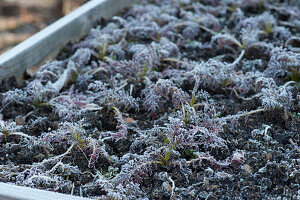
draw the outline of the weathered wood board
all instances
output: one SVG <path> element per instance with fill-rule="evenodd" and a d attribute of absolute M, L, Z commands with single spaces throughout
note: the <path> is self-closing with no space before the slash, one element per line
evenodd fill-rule
<path fill-rule="evenodd" d="M 24 73 L 27 68 L 40 64 L 48 58 L 55 57 L 61 48 L 70 41 L 75 41 L 86 35 L 92 26 L 102 18 L 108 19 L 126 7 L 129 6 L 137 0 L 92 0 L 72 12 L 34 35 L 10 50 L 0 56 L 0 80 L 4 79 L 11 76 L 15 76 L 17 77 Z"/>
<path fill-rule="evenodd" d="M 0 183 L 0 199 L 3 200 L 92 200 L 88 198 L 79 197 L 68 195 L 47 191 L 35 189 L 24 187 L 8 184 L 4 183 Z"/>

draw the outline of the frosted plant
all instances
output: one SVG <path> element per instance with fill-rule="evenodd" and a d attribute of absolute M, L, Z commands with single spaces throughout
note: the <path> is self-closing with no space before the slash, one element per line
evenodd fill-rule
<path fill-rule="evenodd" d="M 8 91 L 2 94 L 4 98 L 2 99 L 2 103 L 3 107 L 7 106 L 9 103 L 13 102 L 21 104 L 26 103 L 32 104 L 35 108 L 37 108 L 44 103 L 48 102 L 51 97 L 57 95 L 57 91 L 52 87 L 53 86 L 48 84 L 46 85 L 42 84 L 41 80 L 39 79 L 35 79 L 29 83 L 25 88 L 21 89 L 16 89 Z"/>
<path fill-rule="evenodd" d="M 187 133 L 186 140 L 189 141 L 185 144 L 188 145 L 190 145 L 196 147 L 194 148 L 199 149 L 199 145 L 203 145 L 205 149 L 214 148 L 228 148 L 225 140 L 218 136 L 218 132 L 214 132 L 214 130 L 209 131 L 207 128 L 197 126 L 191 130 Z"/>
<path fill-rule="evenodd" d="M 272 34 L 276 37 L 285 41 L 292 36 L 292 35 L 289 29 L 283 26 L 277 26 L 274 29 L 274 33 Z"/>
<path fill-rule="evenodd" d="M 113 84 L 112 88 L 108 88 L 108 84 L 104 83 L 100 81 L 96 81 L 88 86 L 88 89 L 91 89 L 95 91 L 95 98 L 100 104 L 104 106 L 104 105 L 122 107 L 122 106 L 127 110 L 131 109 L 135 109 L 137 110 L 139 106 L 137 102 L 137 99 L 133 98 L 124 88 L 127 84 L 127 83 L 120 86 L 118 86 L 118 82 L 116 79 L 112 79 Z"/>
<path fill-rule="evenodd" d="M 199 24 L 193 23 L 195 24 L 190 24 L 185 27 L 182 31 L 182 34 L 185 38 L 190 39 L 194 39 L 198 36 L 200 28 L 198 25 Z"/>
<path fill-rule="evenodd" d="M 270 109 L 281 108 L 288 109 L 291 107 L 292 97 L 292 92 L 288 91 L 286 86 L 284 85 L 278 87 L 273 79 L 271 78 L 270 78 L 261 77 L 256 80 L 256 83 L 261 90 L 262 95 L 260 98 L 262 102 L 262 106 L 267 109 L 272 108 Z"/>
<path fill-rule="evenodd" d="M 64 65 L 65 67 L 66 62 L 62 61 L 48 61 L 46 64 L 42 65 L 36 75 L 36 79 L 40 79 L 43 82 L 48 82 L 46 81 L 57 79 L 61 71 L 63 71 Z"/>
<path fill-rule="evenodd" d="M 122 45 L 118 43 L 119 44 L 110 45 L 107 50 L 108 55 L 109 53 L 109 57 L 115 58 L 114 57 L 118 60 L 124 60 L 126 56 L 125 57 L 126 52 L 123 50 Z"/>
<path fill-rule="evenodd" d="M 233 69 L 227 67 L 226 63 L 221 62 L 213 59 L 211 59 L 206 62 L 194 63 L 193 64 L 194 68 L 186 73 L 185 74 L 186 78 L 190 81 L 194 81 L 196 78 L 199 79 L 200 86 L 204 87 L 205 88 L 215 89 L 219 88 L 223 84 L 229 81 L 229 82 L 234 80 L 234 76 Z"/>
<path fill-rule="evenodd" d="M 88 138 L 89 144 L 89 146 L 92 150 L 92 154 L 91 152 L 90 158 L 88 163 L 88 167 L 90 168 L 95 167 L 95 165 L 98 159 L 101 152 L 100 142 L 95 139 L 91 138 Z"/>
<path fill-rule="evenodd" d="M 3 121 L 1 118 L 0 120 L 0 141 L 4 140 L 3 139 L 7 140 L 8 137 L 13 136 L 18 136 L 22 138 L 25 143 L 27 143 L 31 142 L 36 139 L 36 138 L 26 134 L 22 132 L 21 131 L 22 127 L 21 125 L 17 125 L 16 122 L 11 122 Z"/>
<path fill-rule="evenodd" d="M 55 97 L 51 99 L 50 100 L 48 104 L 52 106 L 54 110 L 61 118 L 69 120 L 73 117 L 79 116 L 84 113 L 90 110 L 99 110 L 99 106 L 96 105 L 92 103 L 95 98 L 95 97 L 83 94 L 84 93 L 79 93 L 71 88 L 70 90 L 62 93 L 58 96 Z"/>
<path fill-rule="evenodd" d="M 276 47 L 271 52 L 271 57 L 268 64 L 268 68 L 266 69 L 264 73 L 269 77 L 275 78 L 284 76 L 287 72 L 292 71 L 292 67 L 298 70 L 299 72 L 300 66 L 300 54 L 298 53 L 294 53 L 290 51 L 287 51 L 284 49 Z"/>
<path fill-rule="evenodd" d="M 73 56 L 69 59 L 73 60 L 76 64 L 77 65 L 75 66 L 79 68 L 84 66 L 82 65 L 86 65 L 89 61 L 93 52 L 92 51 L 91 49 L 87 48 L 80 48 L 78 49 L 77 49 Z"/>
<path fill-rule="evenodd" d="M 218 48 L 222 48 L 227 45 L 232 44 L 234 44 L 241 48 L 243 48 L 242 44 L 235 38 L 232 36 L 228 34 L 224 34 L 218 33 L 220 34 L 214 35 L 211 39 L 211 44 L 212 44 L 217 41 L 218 47 Z"/>
<path fill-rule="evenodd" d="M 138 183 L 142 183 L 145 177 L 150 177 L 152 174 L 153 167 L 152 165 L 154 164 L 150 158 L 149 155 L 145 154 L 143 155 L 134 155 L 135 157 L 128 162 L 122 165 L 120 173 L 116 176 L 116 183 L 115 181 L 116 186 L 120 185 L 125 186 L 128 184 L 132 183 L 136 184 Z"/>
<path fill-rule="evenodd" d="M 161 10 L 159 6 L 151 4 L 146 4 L 144 5 L 135 5 L 124 15 L 127 16 L 134 16 L 136 19 L 148 21 L 155 21 L 156 18 L 161 15 Z M 122 24 L 126 24 L 126 21 L 125 23 Z"/>
<path fill-rule="evenodd" d="M 208 153 L 205 153 L 197 152 L 197 158 L 187 162 L 189 164 L 193 164 L 194 167 L 199 166 L 201 167 L 203 164 L 202 165 L 203 160 L 205 160 L 209 161 L 213 168 L 214 169 L 218 169 L 227 168 L 231 166 L 234 167 L 234 166 L 242 164 L 245 160 L 245 157 L 244 152 L 240 151 L 235 151 L 237 152 L 233 152 L 232 159 L 228 158 L 224 160 L 219 161 L 217 160 L 212 156 Z"/>
<path fill-rule="evenodd" d="M 124 75 L 130 75 L 134 77 L 139 77 L 141 78 L 149 73 L 152 69 L 152 68 L 156 67 L 160 65 L 160 49 L 161 49 L 159 44 L 153 42 L 149 45 L 134 45 L 130 47 L 129 52 L 133 54 L 132 60 L 124 60 L 119 62 L 121 63 L 117 63 L 116 70 Z M 163 53 L 168 53 L 167 49 L 166 51 L 162 52 Z"/>
<path fill-rule="evenodd" d="M 143 66 L 139 65 L 136 61 L 130 60 L 124 60 L 117 63 L 116 64 L 116 68 L 117 72 L 121 73 L 123 75 L 127 76 L 131 76 L 136 77 L 142 73 L 143 73 Z"/>
<path fill-rule="evenodd" d="M 62 143 L 64 141 L 65 144 L 70 144 L 75 143 L 86 142 L 87 140 L 87 134 L 85 128 L 84 120 L 82 120 L 77 123 L 75 122 L 61 122 L 57 130 L 54 130 L 48 133 L 43 133 L 41 142 L 47 147 L 53 150 L 52 143 L 58 142 Z"/>
<path fill-rule="evenodd" d="M 156 87 L 155 89 L 157 93 L 157 94 L 161 95 L 164 99 L 169 100 L 169 95 L 171 98 L 171 100 L 174 107 L 178 106 L 185 102 L 189 99 L 189 95 L 182 90 L 182 89 L 177 87 L 174 85 L 169 80 L 161 79 L 160 79 L 156 82 L 155 87 Z"/>
<path fill-rule="evenodd" d="M 175 38 L 180 37 L 179 33 L 177 33 L 177 22 L 171 22 L 161 27 L 159 31 L 159 35 L 167 38 L 171 40 L 172 41 L 176 40 L 175 39 Z"/>
<path fill-rule="evenodd" d="M 159 57 L 161 59 L 171 57 L 175 58 L 180 56 L 180 53 L 179 48 L 176 44 L 172 42 L 168 39 L 164 37 L 161 37 L 159 44 L 160 44 L 158 51 Z"/>
<path fill-rule="evenodd" d="M 150 115 L 155 116 L 157 116 L 157 110 L 158 110 L 163 107 L 166 101 L 170 101 L 171 99 L 172 105 L 176 107 L 184 103 L 189 99 L 189 95 L 181 89 L 175 86 L 168 80 L 163 79 L 159 79 L 156 83 L 157 84 L 150 83 L 147 88 L 143 89 L 141 94 L 144 96 L 144 101 L 143 105 L 146 109 L 146 110 L 150 111 Z"/>
<path fill-rule="evenodd" d="M 248 168 L 253 162 L 265 160 L 258 157 L 251 147 L 256 141 L 246 139 L 261 132 L 253 126 L 249 134 L 247 125 L 257 126 L 257 118 L 249 115 L 268 111 L 263 115 L 268 116 L 273 109 L 284 109 L 285 122 L 297 122 L 297 108 L 300 98 L 296 87 L 300 63 L 298 47 L 299 11 L 295 0 L 284 1 L 240 0 L 204 0 L 200 1 L 182 0 L 143 0 L 141 5 L 135 5 L 125 14 L 103 23 L 90 31 L 89 35 L 80 42 L 72 46 L 70 58 L 63 55 L 63 61 L 46 62 L 33 79 L 25 79 L 27 86 L 0 94 L 2 104 L 0 118 L 0 155 L 6 166 L 0 164 L 0 177 L 4 182 L 11 181 L 23 185 L 93 198 L 108 199 L 207 199 L 216 197 L 215 188 L 227 199 L 247 198 L 251 192 L 245 181 L 254 174 L 245 173 L 239 167 L 247 158 Z M 275 139 L 279 134 L 292 144 L 280 149 L 286 151 L 287 157 L 280 156 L 284 168 L 290 156 L 295 156 L 298 150 L 294 136 L 288 138 L 274 125 Z M 287 190 L 284 195 L 293 195 L 288 188 L 296 192 L 297 159 L 292 159 L 293 168 L 281 170 L 290 175 L 285 183 Z M 265 144 L 260 144 L 260 150 L 272 151 L 273 159 L 278 156 L 271 145 L 267 150 Z M 295 123 L 286 123 L 290 133 L 295 131 Z M 273 198 L 271 189 L 269 197 L 263 190 L 257 195 Z M 255 109 L 257 105 L 262 107 L 251 111 L 243 111 L 244 107 Z M 246 155 L 236 147 L 247 147 Z M 24 119 L 23 127 L 17 124 L 19 118 Z M 248 117 L 250 123 L 242 122 L 243 117 Z M 255 182 L 254 188 L 264 188 Z M 285 77 L 293 80 L 285 83 Z M 240 123 L 246 127 L 234 127 Z M 233 192 L 241 189 L 241 195 Z M 23 116 L 22 110 L 30 112 Z M 284 45 L 288 50 L 277 47 Z M 28 164 L 20 163 L 27 159 Z M 42 161 L 34 163 L 32 159 Z"/>
<path fill-rule="evenodd" d="M 116 118 L 118 123 L 116 128 L 118 129 L 117 133 L 113 133 L 112 136 L 116 141 L 120 140 L 121 139 L 127 138 L 128 132 L 128 125 L 123 117 L 121 112 L 117 109 L 115 107 L 114 111 L 115 109 L 115 118 Z"/>
<path fill-rule="evenodd" d="M 127 24 L 126 23 L 126 28 L 128 31 L 128 32 L 132 37 L 140 39 L 151 39 L 156 38 L 156 37 L 158 33 L 159 27 L 156 23 L 152 21 L 148 21 L 132 20 L 132 21 Z"/>
<path fill-rule="evenodd" d="M 277 24 L 277 22 L 273 15 L 268 12 L 264 12 L 264 13 L 258 16 L 252 17 L 247 18 L 242 21 L 241 24 L 242 27 L 250 27 L 254 29 L 259 29 L 269 32 L 267 31 L 271 31 Z"/>
<path fill-rule="evenodd" d="M 15 90 L 10 90 L 2 94 L 2 95 L 4 98 L 2 100 L 2 107 L 3 107 L 9 103 L 12 102 L 21 102 L 26 101 L 27 93 L 20 89 L 13 89 Z"/>
<path fill-rule="evenodd" d="M 146 197 L 145 196 L 144 198 L 145 194 L 141 189 L 139 184 L 137 183 L 129 182 L 128 184 L 124 185 L 120 185 L 116 186 L 116 190 L 118 191 L 112 190 L 108 191 L 107 197 L 108 196 L 114 199 L 119 199 L 140 200 L 150 200 Z"/>
<path fill-rule="evenodd" d="M 142 50 L 139 51 L 140 47 L 136 50 L 130 50 L 134 52 L 133 59 L 136 62 L 141 66 L 144 68 L 144 67 L 148 67 L 150 71 L 153 67 L 154 67 L 158 66 L 160 63 L 160 58 L 158 53 L 159 45 L 153 42 L 151 44 Z"/>
<path fill-rule="evenodd" d="M 149 111 L 151 116 L 156 117 L 157 115 L 157 111 L 162 108 L 166 100 L 163 99 L 162 96 L 158 95 L 155 89 L 155 86 L 152 82 L 147 88 L 143 89 L 141 95 L 145 96 L 144 100 L 143 105 L 147 111 Z"/>
<path fill-rule="evenodd" d="M 120 28 L 118 24 L 119 23 L 110 22 L 104 27 L 103 28 L 99 26 L 96 28 L 91 29 L 89 34 L 83 41 L 78 43 L 73 46 L 73 49 L 84 48 L 88 48 L 96 50 L 100 47 L 104 46 L 106 44 L 115 44 L 121 41 L 126 35 L 126 31 L 124 28 Z"/>
<path fill-rule="evenodd" d="M 260 37 L 264 32 L 258 29 L 254 29 L 251 25 L 247 25 L 247 26 L 241 29 L 241 37 L 240 35 L 241 40 L 245 45 L 246 48 L 250 45 L 256 42 L 258 42 Z"/>

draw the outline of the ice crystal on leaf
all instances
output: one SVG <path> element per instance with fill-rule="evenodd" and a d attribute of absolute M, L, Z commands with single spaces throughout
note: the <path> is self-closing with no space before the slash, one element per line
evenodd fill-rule
<path fill-rule="evenodd" d="M 123 139 L 127 137 L 128 131 L 128 126 L 120 111 L 117 109 L 115 109 L 115 115 L 118 122 L 117 127 L 115 127 L 119 130 L 118 131 L 117 133 L 113 133 L 112 136 L 117 141 L 121 139 Z"/>
<path fill-rule="evenodd" d="M 110 45 L 107 50 L 107 54 L 108 53 L 110 57 L 114 58 L 114 57 L 118 60 L 123 60 L 125 59 L 125 55 L 126 53 L 122 48 L 121 44 L 113 44 L 115 45 Z"/>
<path fill-rule="evenodd" d="M 143 104 L 146 109 L 151 112 L 150 115 L 155 116 L 158 114 L 156 113 L 158 109 L 162 108 L 166 101 L 170 101 L 171 99 L 172 105 L 176 107 L 184 103 L 189 99 L 189 95 L 181 89 L 172 84 L 173 83 L 168 80 L 162 79 L 160 79 L 155 83 L 157 84 L 150 83 L 147 88 L 145 88 L 142 92 L 143 97 L 144 95 L 144 102 Z"/>
<path fill-rule="evenodd" d="M 196 126 L 196 127 L 189 131 L 187 135 L 187 140 L 189 145 L 196 147 L 198 150 L 199 146 L 199 145 L 203 145 L 206 149 L 211 148 L 227 148 L 227 146 L 226 141 L 217 135 L 219 133 L 213 132 L 214 130 L 209 131 L 207 128 L 203 127 Z"/>
<path fill-rule="evenodd" d="M 182 35 L 186 38 L 190 39 L 194 39 L 198 36 L 200 28 L 198 25 L 199 24 L 193 23 L 195 24 L 190 24 L 185 27 L 182 32 Z"/>
<path fill-rule="evenodd" d="M 194 80 L 199 79 L 199 82 L 202 87 L 215 89 L 219 87 L 224 83 L 228 81 L 234 80 L 234 73 L 231 73 L 232 69 L 228 68 L 226 64 L 216 60 L 212 59 L 211 59 L 206 62 L 196 63 L 192 64 L 194 65 L 194 69 L 186 73 L 187 78 L 190 80 Z"/>
<path fill-rule="evenodd" d="M 82 66 L 87 64 L 89 61 L 91 57 L 92 53 L 91 49 L 87 48 L 81 48 L 75 51 L 77 52 L 73 53 L 75 54 L 70 58 L 76 63 L 77 67 L 82 67 Z"/>
<path fill-rule="evenodd" d="M 58 113 L 59 117 L 66 119 L 70 119 L 73 117 L 79 116 L 90 109 L 97 109 L 97 106 L 96 106 L 91 103 L 94 99 L 94 97 L 90 97 L 90 96 L 79 93 L 71 88 L 69 91 L 64 92 L 60 95 L 53 98 L 49 100 L 49 105 L 53 106 L 56 113 Z"/>
<path fill-rule="evenodd" d="M 294 53 L 290 51 L 287 51 L 284 49 L 276 47 L 271 52 L 271 57 L 268 64 L 268 68 L 265 70 L 265 74 L 269 77 L 275 78 L 286 75 L 286 73 L 292 71 L 292 67 L 298 70 L 299 72 L 300 68 L 300 54 L 298 53 Z"/>
<path fill-rule="evenodd" d="M 2 105 L 3 107 L 7 104 L 13 101 L 21 101 L 21 102 L 25 100 L 27 95 L 26 94 L 23 90 L 19 89 L 13 89 L 15 90 L 10 90 L 2 94 L 2 95 L 4 98 L 2 100 Z"/>
<path fill-rule="evenodd" d="M 123 164 L 120 172 L 116 177 L 115 182 L 115 184 L 118 190 L 122 189 L 128 190 L 127 186 L 135 186 L 140 192 L 140 184 L 142 184 L 144 179 L 147 177 L 151 177 L 154 166 L 153 167 L 154 164 L 149 156 L 149 154 L 145 153 L 144 155 L 140 155 L 132 154 L 133 158 L 131 158 L 127 163 Z M 122 190 L 121 191 L 122 194 Z"/>
<path fill-rule="evenodd" d="M 159 48 L 158 44 L 157 44 L 153 42 L 148 46 L 146 48 L 142 48 L 143 50 L 139 50 L 141 49 L 141 47 L 136 50 L 130 50 L 134 52 L 133 59 L 136 62 L 141 66 L 144 68 L 145 67 L 147 67 L 151 69 L 154 67 L 158 66 L 160 63 L 160 59 L 158 53 L 158 48 Z"/>
<path fill-rule="evenodd" d="M 124 88 L 127 84 L 119 86 L 119 84 L 117 80 L 116 79 L 112 79 L 112 88 L 108 88 L 108 84 L 104 83 L 100 81 L 96 81 L 88 86 L 88 88 L 94 90 L 95 92 L 95 98 L 100 104 L 104 106 L 105 105 L 121 107 L 123 106 L 127 110 L 131 109 L 135 109 L 137 110 L 139 106 L 138 107 L 137 99 L 133 98 Z"/>
<path fill-rule="evenodd" d="M 145 96 L 143 105 L 150 113 L 150 115 L 154 117 L 157 116 L 157 111 L 163 106 L 165 101 L 161 96 L 157 95 L 157 93 L 155 89 L 155 86 L 152 82 L 147 88 L 143 89 L 142 93 L 141 94 Z"/>
<path fill-rule="evenodd" d="M 272 28 L 277 25 L 277 21 L 275 19 L 273 15 L 268 12 L 264 12 L 264 13 L 258 16 L 252 17 L 247 18 L 242 21 L 241 26 L 244 27 L 250 26 L 251 27 L 254 29 L 266 29 L 269 25 L 269 28 Z"/>
<path fill-rule="evenodd" d="M 224 160 L 217 160 L 212 156 L 208 153 L 197 153 L 197 157 L 198 158 L 194 159 L 193 166 L 195 167 L 200 166 L 200 168 L 203 164 L 202 165 L 203 160 L 206 160 L 210 162 L 213 168 L 214 169 L 218 169 L 227 168 L 231 166 L 233 167 L 240 164 L 244 162 L 245 157 L 244 152 L 236 151 L 235 153 L 234 151 L 232 158 L 228 158 Z"/>
<path fill-rule="evenodd" d="M 292 96 L 292 92 L 288 91 L 285 85 L 281 86 L 278 87 L 273 79 L 271 78 L 270 78 L 261 77 L 256 80 L 256 83 L 261 90 L 262 95 L 260 98 L 262 102 L 262 106 L 265 108 L 272 108 L 272 109 L 276 108 L 280 108 L 289 109 L 291 106 Z"/>
<path fill-rule="evenodd" d="M 159 27 L 156 22 L 151 21 L 147 21 L 133 20 L 133 21 L 126 24 L 126 28 L 128 31 L 128 32 L 132 37 L 140 39 L 151 39 L 156 38 L 156 37 L 158 33 Z"/>
<path fill-rule="evenodd" d="M 224 34 L 218 33 L 220 34 L 214 35 L 211 39 L 211 44 L 212 44 L 216 42 L 218 47 L 218 48 L 222 48 L 227 45 L 234 44 L 240 47 L 242 47 L 240 43 L 237 39 L 232 36 L 228 34 Z"/>

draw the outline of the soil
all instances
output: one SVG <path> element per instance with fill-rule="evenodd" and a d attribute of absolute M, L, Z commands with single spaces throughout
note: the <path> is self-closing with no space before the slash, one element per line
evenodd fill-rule
<path fill-rule="evenodd" d="M 286 41 L 292 37 L 299 37 L 300 6 L 296 1 L 200 1 L 150 1 L 144 1 L 143 6 L 134 6 L 125 14 L 92 30 L 90 34 L 78 44 L 69 44 L 53 62 L 45 64 L 34 78 L 17 82 L 13 77 L 0 83 L 1 132 L 0 139 L 0 181 L 53 191 L 98 199 L 300 199 L 300 134 L 300 102 L 299 85 L 300 53 L 288 47 Z M 273 76 L 274 54 L 293 60 L 293 66 L 279 69 L 283 73 Z M 256 23 L 260 37 L 252 44 L 250 35 L 247 41 L 243 41 L 247 20 L 249 24 Z M 57 90 L 52 88 L 68 69 L 76 71 L 68 74 L 69 79 Z M 231 35 L 243 45 L 238 45 L 225 34 Z M 281 36 L 279 29 L 289 33 L 289 37 Z M 230 68 L 244 49 L 246 53 Z M 137 18 L 150 24 L 143 27 Z M 163 46 L 163 37 L 168 39 L 168 45 Z M 158 11 L 163 12 L 165 16 L 155 16 Z M 169 32 L 161 30 L 169 24 Z M 155 29 L 150 22 L 156 23 L 159 28 Z M 108 49 L 117 43 L 117 49 Z M 157 108 L 150 110 L 155 101 Z M 125 63 L 130 61 L 135 61 L 129 66 Z M 150 90 L 155 93 L 148 96 Z M 74 63 L 75 70 L 70 67 Z M 269 94 L 264 93 L 268 88 Z"/>

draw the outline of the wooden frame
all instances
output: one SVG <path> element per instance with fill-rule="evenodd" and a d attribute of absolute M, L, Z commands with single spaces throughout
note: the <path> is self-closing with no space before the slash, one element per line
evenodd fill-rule
<path fill-rule="evenodd" d="M 55 57 L 61 48 L 70 41 L 75 41 L 81 38 L 88 33 L 88 32 L 93 25 L 102 18 L 108 19 L 126 7 L 129 6 L 137 0 L 92 0 L 72 12 L 34 35 L 10 50 L 0 56 L 0 80 L 13 76 L 17 77 L 23 74 L 27 68 L 40 64 L 47 59 Z"/>
<path fill-rule="evenodd" d="M 86 198 L 73 196 L 54 192 L 47 191 L 36 189 L 24 187 L 13 185 L 12 184 L 0 183 L 0 199 L 3 200 L 90 200 L 92 199 Z"/>

